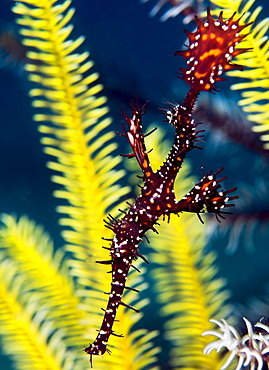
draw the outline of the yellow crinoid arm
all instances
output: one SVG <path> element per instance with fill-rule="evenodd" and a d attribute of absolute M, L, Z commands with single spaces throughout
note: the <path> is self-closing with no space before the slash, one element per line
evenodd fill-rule
<path fill-rule="evenodd" d="M 60 221 L 64 228 L 63 237 L 68 243 L 66 248 L 74 253 L 77 259 L 89 262 L 98 258 L 102 258 L 101 237 L 110 237 L 110 232 L 103 227 L 103 222 L 108 210 L 114 211 L 113 207 L 129 190 L 125 187 L 121 188 L 116 182 L 123 176 L 123 172 L 114 170 L 120 161 L 120 156 L 111 156 L 117 145 L 111 141 L 115 134 L 107 130 L 112 120 L 106 116 L 108 109 L 105 105 L 107 99 L 99 94 L 103 86 L 97 83 L 98 75 L 90 72 L 93 62 L 87 60 L 89 53 L 85 52 L 79 54 L 76 50 L 83 41 L 83 37 L 73 40 L 69 39 L 73 26 L 69 23 L 75 9 L 69 7 L 71 2 L 67 0 L 60 4 L 54 0 L 27 0 L 17 2 L 13 9 L 15 13 L 19 15 L 17 22 L 20 26 L 20 32 L 23 37 L 23 43 L 33 50 L 28 52 L 28 58 L 34 62 L 25 65 L 30 80 L 34 82 L 34 88 L 29 92 L 33 99 L 33 105 L 41 111 L 34 116 L 35 120 L 44 123 L 39 126 L 39 131 L 43 133 L 42 143 L 45 152 L 53 158 L 47 166 L 57 173 L 51 179 L 60 185 L 60 189 L 53 194 L 58 198 L 64 199 L 64 205 L 58 207 L 58 211 L 64 215 Z M 85 275 L 90 270 L 85 263 Z"/>
<path fill-rule="evenodd" d="M 91 324 L 94 318 L 97 322 L 100 302 L 89 293 L 91 305 L 90 309 L 85 309 L 85 305 L 89 304 L 86 299 L 81 300 L 81 289 L 77 289 L 71 276 L 68 275 L 68 267 L 60 248 L 55 254 L 53 244 L 48 234 L 44 232 L 43 228 L 24 216 L 17 220 L 14 216 L 3 214 L 1 218 L 0 237 L 0 326 L 1 344 L 3 352 L 10 356 L 13 361 L 13 367 L 17 369 L 60 370 L 89 370 L 89 358 L 83 354 L 83 345 L 87 343 L 92 329 Z M 114 338 L 113 355 L 94 360 L 94 369 L 141 370 L 147 365 L 153 365 L 156 360 L 155 356 L 160 350 L 150 342 L 158 333 L 145 330 L 132 330 L 134 324 L 138 322 L 142 314 L 124 310 L 120 310 L 118 317 L 120 321 L 116 329 L 124 332 L 124 338 Z M 147 288 L 142 277 L 133 272 L 130 276 L 132 286 L 143 291 Z M 137 296 L 135 292 L 130 291 L 125 297 L 125 301 L 132 305 Z M 148 303 L 145 299 L 135 305 L 138 310 Z M 16 343 L 15 351 L 12 343 Z M 153 366 L 151 370 L 159 368 Z"/>
<path fill-rule="evenodd" d="M 64 254 L 60 249 L 54 254 L 54 245 L 48 234 L 44 232 L 43 227 L 37 225 L 25 216 L 23 216 L 17 220 L 16 217 L 6 214 L 1 214 L 0 240 L 2 260 L 6 258 L 10 259 L 17 268 L 22 278 L 26 283 L 27 289 L 37 293 L 36 301 L 42 302 L 47 304 L 48 313 L 46 318 L 54 317 L 54 321 L 55 327 L 61 327 L 65 326 L 66 345 L 73 347 L 81 348 L 85 343 L 88 328 L 86 324 L 87 316 L 86 312 L 78 308 L 80 303 L 79 297 L 75 293 L 74 283 L 72 279 L 68 274 L 68 267 L 64 258 Z"/>
<path fill-rule="evenodd" d="M 269 43 L 267 34 L 269 25 L 269 17 L 260 20 L 260 14 L 262 10 L 262 6 L 254 7 L 255 0 L 249 0 L 246 2 L 242 0 L 210 0 L 212 4 L 216 5 L 215 13 L 219 13 L 220 9 L 224 11 L 224 16 L 228 17 L 236 11 L 236 17 L 243 16 L 239 24 L 245 24 L 253 21 L 253 24 L 246 29 L 246 33 L 250 32 L 240 45 L 243 48 L 250 48 L 250 50 L 236 57 L 235 62 L 245 67 L 244 71 L 235 70 L 227 73 L 228 75 L 243 78 L 248 80 L 243 82 L 234 84 L 231 89 L 238 90 L 242 90 L 241 94 L 242 98 L 239 103 L 244 111 L 248 113 L 247 117 L 250 121 L 254 122 L 253 131 L 258 132 L 269 131 L 269 112 L 268 108 L 269 104 Z M 267 142 L 263 145 L 267 150 L 269 147 L 269 135 L 261 135 L 261 139 Z"/>
<path fill-rule="evenodd" d="M 205 237 L 206 226 L 201 224 L 196 215 L 182 214 L 178 217 L 172 214 L 169 223 L 163 222 L 159 228 L 159 234 L 152 233 L 150 239 L 154 252 L 149 258 L 160 266 L 153 271 L 156 292 L 161 305 L 161 315 L 168 318 L 165 324 L 166 338 L 172 342 L 173 348 L 170 354 L 170 364 L 173 369 L 198 370 L 216 370 L 221 368 L 221 355 L 214 353 L 210 358 L 203 354 L 203 349 L 210 339 L 202 336 L 203 332 L 214 327 L 209 321 L 212 317 L 226 317 L 232 310 L 225 302 L 229 294 L 224 288 L 225 282 L 221 279 L 216 278 L 217 269 L 214 263 L 215 259 L 215 253 L 205 251 L 206 242 Z M 163 135 L 159 129 L 154 134 L 148 137 L 147 147 L 158 148 L 149 154 L 153 168 L 158 168 L 164 156 L 160 148 L 164 148 L 163 141 Z M 185 163 L 181 169 L 176 182 L 177 199 L 186 194 L 196 181 L 190 175 L 189 163 Z"/>
<path fill-rule="evenodd" d="M 96 260 L 109 260 L 109 252 L 102 249 L 102 238 L 112 238 L 112 232 L 104 227 L 103 220 L 109 211 L 116 217 L 118 207 L 124 208 L 120 199 L 129 192 L 128 187 L 120 187 L 117 183 L 123 176 L 125 172 L 115 170 L 121 159 L 113 154 L 117 146 L 111 141 L 115 134 L 108 130 L 111 120 L 107 116 L 106 98 L 100 94 L 102 87 L 97 81 L 99 75 L 90 71 L 93 64 L 88 58 L 88 52 L 79 53 L 78 49 L 84 39 L 83 37 L 73 40 L 69 37 L 73 27 L 70 22 L 75 10 L 70 7 L 71 1 L 67 0 L 61 3 L 55 0 L 17 0 L 13 10 L 18 16 L 17 22 L 20 26 L 20 32 L 23 37 L 23 43 L 30 49 L 26 57 L 31 61 L 25 66 L 34 87 L 30 93 L 33 98 L 33 104 L 39 111 L 34 117 L 36 121 L 41 123 L 38 130 L 43 134 L 42 141 L 45 152 L 53 158 L 47 164 L 55 173 L 51 179 L 61 186 L 54 195 L 62 200 L 63 204 L 57 208 L 62 215 L 60 222 L 64 229 L 63 236 L 66 242 L 65 250 L 73 255 L 65 261 L 76 284 L 72 292 L 78 300 L 78 309 L 86 312 L 80 324 L 88 327 L 86 346 L 95 339 L 102 320 L 101 308 L 105 308 L 107 297 L 104 293 L 110 290 L 111 277 L 103 265 L 96 264 Z M 151 335 L 144 335 L 143 346 L 134 345 L 139 342 L 139 333 L 131 339 L 129 334 L 133 325 L 141 317 L 137 315 L 134 319 L 131 312 L 125 312 L 121 306 L 119 310 L 119 322 L 115 326 L 116 333 L 123 334 L 124 338 L 111 337 L 109 344 L 114 355 L 97 356 L 93 359 L 94 369 L 119 369 L 119 362 L 126 370 L 124 359 L 129 356 L 129 370 L 141 370 L 143 362 L 137 360 L 143 352 L 148 364 L 153 364 L 155 351 L 150 343 Z M 129 293 L 123 298 L 126 303 L 133 305 L 133 294 Z M 130 318 L 129 326 L 122 324 L 124 318 Z M 81 346 L 81 357 L 85 356 Z M 81 333 L 84 341 L 86 333 Z"/>
<path fill-rule="evenodd" d="M 3 352 L 10 356 L 13 361 L 13 368 L 19 369 L 58 370 L 87 370 L 89 366 L 87 359 L 81 355 L 81 348 L 86 339 L 88 329 L 86 312 L 79 308 L 80 302 L 76 295 L 73 282 L 66 272 L 67 267 L 63 259 L 63 253 L 59 250 L 54 254 L 52 241 L 42 228 L 24 216 L 17 220 L 12 216 L 5 214 L 1 216 L 0 239 L 0 323 L 1 345 Z"/>

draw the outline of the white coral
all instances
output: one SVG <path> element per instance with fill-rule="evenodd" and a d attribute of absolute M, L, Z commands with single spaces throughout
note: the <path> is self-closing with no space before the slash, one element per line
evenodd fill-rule
<path fill-rule="evenodd" d="M 203 353 L 208 354 L 215 349 L 218 353 L 222 348 L 226 348 L 230 353 L 226 361 L 221 368 L 221 370 L 226 369 L 231 363 L 235 357 L 238 357 L 238 362 L 235 370 L 239 370 L 244 366 L 249 366 L 250 370 L 262 370 L 264 363 L 268 365 L 269 359 L 269 327 L 260 322 L 259 322 L 254 326 L 265 332 L 263 335 L 260 331 L 258 333 L 254 333 L 251 323 L 245 318 L 244 319 L 247 329 L 247 333 L 245 336 L 241 337 L 235 328 L 227 323 L 223 318 L 221 322 L 216 320 L 209 320 L 219 326 L 221 332 L 213 330 L 204 332 L 203 335 L 212 335 L 218 337 L 219 339 L 210 343 L 205 348 Z"/>

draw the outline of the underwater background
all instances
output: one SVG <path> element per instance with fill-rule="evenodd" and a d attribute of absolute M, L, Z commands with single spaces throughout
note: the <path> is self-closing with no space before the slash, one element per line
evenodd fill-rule
<path fill-rule="evenodd" d="M 194 30 L 194 23 L 184 24 L 182 14 L 163 23 L 159 21 L 159 14 L 151 19 L 148 15 L 154 4 L 154 0 L 142 5 L 138 0 L 120 0 L 114 1 L 102 0 L 74 0 L 72 5 L 77 9 L 72 22 L 75 26 L 73 38 L 84 34 L 86 39 L 81 48 L 90 51 L 90 57 L 95 62 L 94 70 L 100 74 L 100 81 L 104 86 L 103 94 L 107 97 L 113 124 L 112 129 L 119 132 L 122 119 L 120 107 L 128 111 L 128 104 L 138 95 L 140 103 L 149 100 L 148 111 L 144 121 L 145 126 L 155 123 L 165 129 L 168 137 L 172 138 L 173 131 L 164 120 L 161 108 L 167 107 L 167 102 L 181 102 L 187 91 L 187 85 L 176 76 L 179 66 L 184 66 L 183 58 L 172 55 L 177 50 L 181 50 L 186 39 L 183 29 Z M 206 123 L 204 119 L 206 132 L 202 151 L 194 150 L 189 156 L 193 173 L 199 179 L 202 175 L 201 169 L 217 171 L 221 166 L 225 168 L 224 174 L 228 176 L 224 183 L 226 189 L 236 186 L 240 199 L 235 202 L 234 215 L 220 224 L 212 217 L 208 227 L 208 249 L 217 251 L 218 275 L 226 278 L 231 295 L 229 301 L 235 305 L 235 310 L 240 317 L 244 315 L 254 322 L 265 316 L 269 316 L 269 279 L 268 268 L 269 252 L 268 248 L 269 228 L 269 154 L 246 147 L 236 134 L 232 141 L 224 128 L 220 129 Z M 25 214 L 38 223 L 43 225 L 53 238 L 56 248 L 61 247 L 64 243 L 60 235 L 60 226 L 58 226 L 58 214 L 54 211 L 59 202 L 51 195 L 58 186 L 50 181 L 52 173 L 45 165 L 48 157 L 42 150 L 40 143 L 40 134 L 33 119 L 33 110 L 28 92 L 33 86 L 29 82 L 21 64 L 9 63 L 6 56 L 2 55 L 0 61 L 0 122 L 1 126 L 0 145 L 0 212 L 11 213 L 19 216 Z M 218 104 L 221 99 L 231 117 L 243 114 L 234 103 L 241 98 L 238 92 L 229 90 L 236 78 L 229 77 L 227 81 L 219 83 L 217 87 L 221 92 L 217 94 Z M 15 17 L 11 10 L 13 3 L 7 0 L 1 0 L 0 5 L 0 29 L 16 28 Z M 263 5 L 262 17 L 269 16 L 269 5 L 266 0 L 260 1 L 256 0 L 256 5 Z M 129 149 L 126 142 L 117 136 L 119 144 L 118 153 L 128 153 Z M 0 359 L 0 369 L 13 369 L 9 360 L 3 355 Z M 149 305 L 147 320 L 150 320 L 150 313 L 159 307 Z M 148 326 L 152 329 L 158 329 L 153 319 Z M 202 93 L 204 99 L 211 99 L 210 93 Z M 256 299 L 259 299 L 268 304 L 258 305 Z M 162 369 L 169 369 L 163 365 Z"/>

